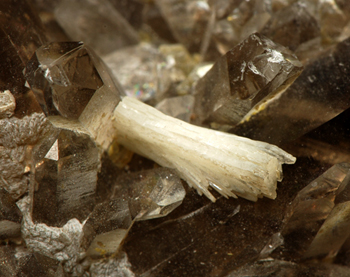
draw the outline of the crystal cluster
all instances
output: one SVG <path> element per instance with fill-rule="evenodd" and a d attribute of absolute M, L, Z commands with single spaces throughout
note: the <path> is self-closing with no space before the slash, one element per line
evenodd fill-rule
<path fill-rule="evenodd" d="M 50 276 L 55 277 L 86 276 L 348 276 L 350 269 L 350 132 L 348 126 L 350 118 L 349 78 L 350 66 L 350 3 L 345 0 L 127 0 L 81 0 L 29 1 L 3 0 L 0 4 L 1 69 L 0 74 L 0 276 Z"/>

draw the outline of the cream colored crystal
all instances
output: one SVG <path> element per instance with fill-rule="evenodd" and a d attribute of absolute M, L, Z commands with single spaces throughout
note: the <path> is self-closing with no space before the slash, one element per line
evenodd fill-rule
<path fill-rule="evenodd" d="M 293 164 L 296 159 L 291 155 L 276 146 L 221 132 L 195 126 L 165 115 L 157 110 L 135 99 L 125 96 L 114 111 L 114 117 L 118 142 L 133 151 L 149 158 L 163 166 L 176 169 L 181 177 L 185 180 L 201 194 L 205 194 L 210 200 L 215 201 L 214 197 L 208 190 L 209 186 L 213 188 L 226 197 L 238 197 L 235 195 L 254 201 L 259 197 L 265 196 L 272 199 L 276 198 L 276 188 L 277 182 L 282 180 L 282 163 Z"/>

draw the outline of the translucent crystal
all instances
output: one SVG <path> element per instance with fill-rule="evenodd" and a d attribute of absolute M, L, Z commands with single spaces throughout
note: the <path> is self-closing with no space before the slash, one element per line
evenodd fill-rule
<path fill-rule="evenodd" d="M 158 103 L 155 108 L 162 112 L 163 113 L 172 117 L 177 118 L 186 122 L 190 122 L 190 118 L 192 114 L 194 103 L 194 97 L 191 95 L 185 95 L 183 96 L 174 97 L 170 98 L 167 98 Z"/>
<path fill-rule="evenodd" d="M 224 125 L 234 126 L 241 121 L 249 121 L 250 115 L 263 108 L 270 98 L 277 97 L 300 75 L 302 69 L 302 65 L 293 54 L 287 49 L 256 33 L 250 36 L 240 44 L 233 48 L 217 61 L 204 77 L 199 80 L 196 86 L 195 93 L 196 98 L 194 112 L 195 114 L 194 123 L 199 124 L 210 124 L 217 127 Z"/>
<path fill-rule="evenodd" d="M 335 165 L 329 169 L 323 174 L 313 181 L 310 184 L 300 191 L 291 204 L 286 214 L 286 218 L 284 220 L 284 233 L 301 228 L 309 228 L 306 226 L 312 226 L 316 223 L 327 218 L 334 206 L 334 202 L 336 195 L 340 193 L 348 183 L 350 179 L 350 165 L 345 163 Z"/>
<path fill-rule="evenodd" d="M 271 17 L 271 5 L 270 1 L 261 0 L 253 0 L 249 1 L 240 1 L 240 4 L 231 11 L 228 16 L 222 19 L 217 21 L 213 35 L 214 39 L 221 54 L 224 54 L 232 48 L 236 44 L 240 43 L 250 35 L 255 32 L 259 32 L 265 25 Z"/>
<path fill-rule="evenodd" d="M 171 0 L 155 0 L 156 3 L 160 9 L 163 15 L 164 19 L 168 22 L 169 26 L 173 32 L 175 38 L 182 43 L 185 47 L 191 51 L 197 51 L 199 50 L 203 34 L 206 28 L 207 22 L 209 18 L 211 13 L 210 8 L 207 1 L 193 1 L 185 0 L 187 1 Z"/>
<path fill-rule="evenodd" d="M 275 233 L 270 239 L 265 247 L 264 247 L 260 253 L 260 259 L 266 259 L 273 251 L 284 243 L 284 240 L 280 233 Z"/>
<path fill-rule="evenodd" d="M 308 63 L 304 70 L 294 83 L 287 88 L 280 96 L 272 98 L 263 109 L 258 110 L 251 115 L 248 120 L 242 122 L 231 130 L 235 134 L 279 145 L 293 140 L 312 130 L 331 119 L 335 117 L 350 106 L 350 102 L 348 90 L 348 71 L 350 67 L 350 58 L 347 50 L 350 46 L 350 39 L 347 39 L 326 51 Z M 323 76 L 329 76 L 325 80 Z"/>
<path fill-rule="evenodd" d="M 95 193 L 97 181 L 97 175 L 100 169 L 100 152 L 97 146 L 86 129 L 77 121 L 68 120 L 59 116 L 52 116 L 48 118 L 53 126 L 56 135 L 54 140 L 50 139 L 47 141 L 49 149 L 42 161 L 36 165 L 35 178 L 38 185 L 34 195 L 33 220 L 36 222 L 45 223 L 51 226 L 63 226 L 70 219 L 74 217 L 83 222 L 92 210 L 95 204 Z M 45 210 L 47 206 L 53 207 L 49 211 Z"/>
<path fill-rule="evenodd" d="M 91 243 L 88 249 L 87 250 L 86 255 L 93 258 L 99 258 L 112 255 L 113 254 L 117 252 L 124 239 L 126 238 L 128 231 L 127 229 L 119 229 L 107 232 L 97 235 Z"/>
<path fill-rule="evenodd" d="M 97 238 L 96 244 L 98 241 L 98 235 L 105 234 L 109 232 L 117 230 L 118 235 L 120 239 L 117 238 L 119 243 L 123 240 L 132 224 L 132 219 L 127 201 L 119 199 L 109 201 L 105 202 L 96 205 L 93 211 L 84 225 L 84 237 L 82 243 L 83 249 L 87 250 L 95 238 Z M 89 252 L 93 255 L 97 255 L 92 251 Z M 99 252 L 100 255 L 104 253 Z M 119 244 L 116 246 L 119 247 Z"/>
<path fill-rule="evenodd" d="M 321 32 L 318 23 L 314 17 L 310 15 L 305 6 L 299 3 L 288 6 L 288 7 L 277 12 L 271 17 L 271 19 L 261 31 L 261 33 L 269 38 L 276 43 L 278 43 L 288 48 L 293 51 L 296 51 L 298 47 L 302 44 L 307 42 L 320 36 Z"/>
<path fill-rule="evenodd" d="M 288 254 L 288 259 L 294 259 L 299 257 L 309 251 L 310 245 L 314 240 L 316 235 L 324 221 L 327 220 L 335 206 L 334 201 L 338 195 L 342 193 L 349 182 L 350 178 L 350 165 L 346 163 L 342 163 L 333 166 L 301 190 L 300 190 L 295 198 L 290 204 L 286 212 L 281 232 L 285 241 L 284 249 L 289 249 Z M 348 234 L 344 233 L 341 235 L 336 235 L 337 239 L 333 241 L 335 249 L 337 242 L 341 241 L 339 248 L 346 239 Z M 319 247 L 319 243 L 315 241 L 314 252 L 317 257 L 317 246 L 321 253 L 323 249 L 329 249 L 328 245 L 323 243 L 323 247 Z M 338 216 L 339 220 L 339 228 L 342 228 L 341 212 Z M 337 224 L 332 224 L 333 220 L 331 218 L 329 223 L 333 225 L 334 230 L 337 228 Z M 335 212 L 333 218 L 337 218 L 337 212 Z M 331 241 L 333 237 L 327 236 Z M 343 224 L 347 224 L 345 219 Z"/>
<path fill-rule="evenodd" d="M 332 260 L 338 253 L 340 249 L 349 236 L 350 234 L 350 202 L 348 201 L 337 205 L 334 207 L 321 227 L 318 232 L 307 251 L 304 255 L 304 258 L 321 258 L 328 259 Z"/>
<path fill-rule="evenodd" d="M 196 65 L 192 71 L 185 80 L 180 83 L 176 88 L 178 95 L 194 94 L 196 83 L 197 85 L 198 80 L 204 76 L 211 68 L 214 65 L 211 63 L 200 63 Z"/>
<path fill-rule="evenodd" d="M 109 1 L 105 0 L 97 2 L 92 0 L 86 1 L 77 0 L 77 1 L 71 1 L 67 0 L 61 2 L 55 11 L 55 15 L 59 23 L 72 40 L 79 41 L 83 41 L 101 55 L 109 53 L 119 48 L 138 43 L 138 36 L 136 32 L 125 19 L 113 6 Z M 71 24 L 74 20 L 77 24 Z"/>
<path fill-rule="evenodd" d="M 46 115 L 55 115 L 59 114 L 70 119 L 78 119 L 88 130 L 99 145 L 106 149 L 110 144 L 113 138 L 114 131 L 113 126 L 110 126 L 110 119 L 111 113 L 120 100 L 120 95 L 123 91 L 119 84 L 110 74 L 107 68 L 93 52 L 93 51 L 81 43 L 73 42 L 62 42 L 58 43 L 53 43 L 40 47 L 27 65 L 26 72 L 27 79 Z"/>
<path fill-rule="evenodd" d="M 159 52 L 157 48 L 149 44 L 141 44 L 136 46 L 126 48 L 113 52 L 108 55 L 102 57 L 103 60 L 112 71 L 112 72 L 118 79 L 125 90 L 125 93 L 129 96 L 136 97 L 142 101 L 146 101 L 154 98 L 158 95 L 162 95 L 169 89 L 171 82 L 170 73 L 164 56 Z"/>
<path fill-rule="evenodd" d="M 113 193 L 112 198 L 116 198 L 125 197 L 129 202 L 129 206 L 132 217 L 138 220 L 144 220 L 166 216 L 182 203 L 185 196 L 185 191 L 182 185 L 180 178 L 170 170 L 166 168 L 160 168 L 152 170 L 143 171 L 132 174 L 122 175 L 116 181 Z"/>
<path fill-rule="evenodd" d="M 281 163 L 295 163 L 295 158 L 282 150 L 272 145 L 243 138 L 232 135 L 194 126 L 164 115 L 155 109 L 133 98 L 125 97 L 114 111 L 114 118 L 118 134 L 118 142 L 135 152 L 150 158 L 163 166 L 175 168 L 181 177 L 187 181 L 189 185 L 195 187 L 200 194 L 204 194 L 213 201 L 216 200 L 207 188 L 210 186 L 225 196 L 236 197 L 236 194 L 250 200 L 256 201 L 258 197 L 264 196 L 275 199 L 277 181 L 281 181 Z"/>

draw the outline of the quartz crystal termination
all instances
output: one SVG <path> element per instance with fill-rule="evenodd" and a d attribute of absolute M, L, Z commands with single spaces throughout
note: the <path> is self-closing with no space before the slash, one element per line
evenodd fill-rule
<path fill-rule="evenodd" d="M 294 54 L 286 48 L 255 32 L 242 42 L 223 55 L 197 84 L 194 93 L 196 99 L 194 109 L 195 117 L 193 121 L 196 125 L 209 125 L 214 128 L 221 129 L 227 126 L 234 126 L 240 122 L 245 120 L 249 120 L 250 116 L 262 109 L 271 98 L 281 95 L 300 74 L 302 70 L 302 65 Z"/>
<path fill-rule="evenodd" d="M 225 133 L 191 125 L 165 115 L 153 108 L 135 99 L 128 97 L 124 97 L 115 110 L 113 119 L 117 130 L 117 141 L 121 144 L 133 151 L 149 158 L 166 167 L 177 169 L 179 176 L 185 180 L 201 194 L 205 194 L 210 200 L 215 201 L 214 197 L 208 190 L 209 186 L 213 188 L 226 197 L 235 197 L 239 196 L 254 201 L 259 197 L 265 196 L 272 199 L 276 198 L 276 183 L 282 179 L 282 163 L 292 164 L 296 161 L 293 156 L 275 146 L 263 142 L 259 142 Z"/>
<path fill-rule="evenodd" d="M 110 123 L 110 116 L 120 100 L 120 94 L 124 93 L 118 81 L 114 79 L 105 65 L 94 52 L 94 51 L 80 42 L 57 42 L 50 43 L 39 48 L 28 63 L 25 72 L 28 83 L 33 91 L 36 98 L 44 112 L 47 116 L 52 115 L 60 115 L 71 120 L 78 120 L 90 133 L 96 142 L 104 149 L 108 148 L 113 139 L 114 131 Z"/>

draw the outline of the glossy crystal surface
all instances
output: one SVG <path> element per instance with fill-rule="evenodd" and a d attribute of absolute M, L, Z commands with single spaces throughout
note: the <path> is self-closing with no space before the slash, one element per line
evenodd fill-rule
<path fill-rule="evenodd" d="M 185 0 L 127 1 L 121 0 L 85 1 L 3 0 L 0 5 L 0 205 L 0 276 L 50 276 L 54 277 L 93 276 L 348 276 L 350 263 L 349 206 L 350 197 L 349 174 L 350 151 L 349 68 L 350 3 L 345 0 Z M 296 163 L 282 168 L 268 167 L 281 182 L 264 193 L 275 199 L 226 199 L 209 186 L 207 190 L 216 200 L 215 204 L 186 185 L 188 175 L 203 180 L 209 176 L 225 181 L 234 171 L 226 165 L 242 151 L 227 141 L 218 142 L 218 132 L 201 128 L 202 140 L 183 130 L 187 123 L 171 118 L 163 123 L 164 115 L 147 106 L 139 106 L 125 117 L 127 123 L 121 130 L 115 111 L 121 112 L 123 93 L 136 95 L 143 88 L 146 103 L 157 107 L 164 112 L 198 124 L 242 135 L 278 145 L 297 159 Z M 187 156 L 188 162 L 178 162 L 179 172 L 163 168 L 154 162 L 135 154 L 117 142 L 120 137 L 124 144 L 161 161 Z M 245 168 L 247 160 L 254 164 L 261 160 L 261 154 L 245 150 L 237 165 Z M 119 57 L 110 63 L 113 75 L 92 50 L 92 48 L 104 57 L 118 53 Z M 227 111 L 240 114 L 233 127 L 225 116 Z M 252 33 L 258 31 L 261 44 L 251 40 Z M 168 130 L 170 134 L 180 130 L 174 137 L 162 136 Z M 261 171 L 252 170 L 252 177 L 261 176 Z M 193 112 L 191 107 L 194 97 L 197 106 Z M 229 79 L 232 72 L 238 79 Z"/>

